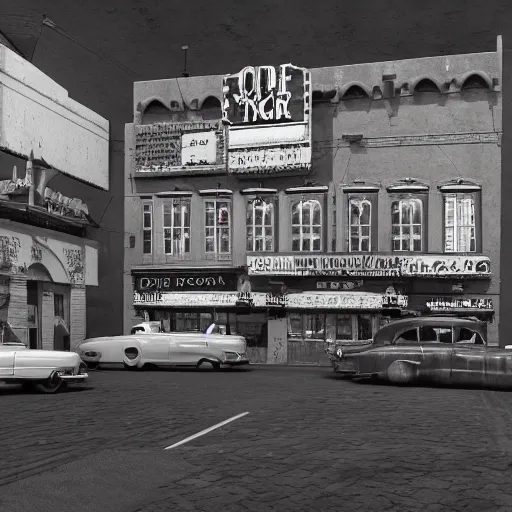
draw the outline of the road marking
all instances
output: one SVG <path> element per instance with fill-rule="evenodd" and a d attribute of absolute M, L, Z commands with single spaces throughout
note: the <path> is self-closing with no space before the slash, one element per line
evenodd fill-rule
<path fill-rule="evenodd" d="M 244 412 L 219 423 L 199 432 L 180 441 L 172 445 L 168 446 L 163 450 L 171 449 L 184 444 L 199 437 L 208 433 L 218 428 L 238 419 L 247 415 L 250 412 Z"/>

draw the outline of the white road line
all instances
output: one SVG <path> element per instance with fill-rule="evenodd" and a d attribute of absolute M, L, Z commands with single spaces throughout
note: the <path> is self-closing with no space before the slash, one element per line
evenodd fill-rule
<path fill-rule="evenodd" d="M 250 413 L 248 412 L 244 412 L 219 423 L 199 432 L 180 441 L 172 445 L 168 446 L 163 450 L 171 449 L 184 444 L 199 437 L 208 433 L 218 428 L 238 419 Z"/>

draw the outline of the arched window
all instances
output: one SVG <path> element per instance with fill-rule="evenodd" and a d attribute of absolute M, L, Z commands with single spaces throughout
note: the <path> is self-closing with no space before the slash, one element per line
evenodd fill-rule
<path fill-rule="evenodd" d="M 143 114 L 146 115 L 164 115 L 169 114 L 170 110 L 163 103 L 158 100 L 153 100 L 148 104 L 144 110 Z"/>
<path fill-rule="evenodd" d="M 363 88 L 357 85 L 353 85 L 348 88 L 344 94 L 342 99 L 345 100 L 358 99 L 367 98 L 369 97 L 367 93 L 365 92 Z"/>
<path fill-rule="evenodd" d="M 295 201 L 292 205 L 292 251 L 308 252 L 321 251 L 322 247 L 322 209 L 320 201 L 311 199 Z"/>
<path fill-rule="evenodd" d="M 473 74 L 468 77 L 463 83 L 461 88 L 462 90 L 475 89 L 488 89 L 489 85 L 483 77 L 477 74 Z"/>
<path fill-rule="evenodd" d="M 418 82 L 414 88 L 414 93 L 419 93 L 430 92 L 439 93 L 440 91 L 436 84 L 431 80 L 429 79 L 423 79 Z"/>
<path fill-rule="evenodd" d="M 422 252 L 422 232 L 423 210 L 422 200 L 418 198 L 403 198 L 392 201 L 391 206 L 392 212 L 392 251 L 399 251 Z"/>
<path fill-rule="evenodd" d="M 274 251 L 274 220 L 275 212 L 273 200 L 269 198 L 264 199 L 263 198 L 248 201 L 246 211 L 246 229 L 247 251 L 252 252 Z"/>
<path fill-rule="evenodd" d="M 350 233 L 349 252 L 367 252 L 371 251 L 371 234 L 372 212 L 372 205 L 370 200 L 353 197 L 349 199 L 349 221 Z"/>

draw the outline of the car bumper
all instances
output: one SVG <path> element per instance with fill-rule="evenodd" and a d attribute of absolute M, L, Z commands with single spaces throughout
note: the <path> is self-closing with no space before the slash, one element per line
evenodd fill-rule
<path fill-rule="evenodd" d="M 88 374 L 86 373 L 81 373 L 83 374 L 75 375 L 60 375 L 61 380 L 68 383 L 83 383 L 88 378 Z"/>
<path fill-rule="evenodd" d="M 231 366 L 237 366 L 249 364 L 251 363 L 245 353 L 228 352 L 224 353 L 224 357 L 220 364 Z"/>

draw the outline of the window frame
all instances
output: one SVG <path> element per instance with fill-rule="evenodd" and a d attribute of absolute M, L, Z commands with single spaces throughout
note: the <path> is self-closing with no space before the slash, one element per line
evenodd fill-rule
<path fill-rule="evenodd" d="M 232 195 L 218 195 L 208 195 L 203 197 L 203 225 L 205 241 L 203 248 L 205 259 L 228 260 L 232 260 L 233 240 L 233 223 L 232 221 L 233 205 Z M 228 221 L 227 232 L 229 236 L 229 250 L 226 252 L 218 252 L 221 229 L 219 226 L 218 219 L 219 211 L 217 205 L 220 203 L 227 203 L 228 209 Z M 207 223 L 207 203 L 213 203 L 215 213 L 213 226 L 209 226 Z M 206 234 L 210 228 L 214 230 L 213 240 L 214 244 L 214 251 L 207 251 L 208 241 L 212 237 Z"/>
<path fill-rule="evenodd" d="M 245 226 L 245 233 L 246 239 L 245 250 L 249 253 L 275 253 L 278 249 L 278 200 L 276 195 L 256 195 L 252 194 L 246 198 L 245 207 L 245 215 L 246 219 Z M 257 206 L 255 200 L 258 198 L 262 199 L 267 205 L 272 205 L 271 222 L 270 229 L 271 227 L 272 247 L 271 249 L 256 250 L 255 246 L 256 238 L 254 234 L 257 227 L 262 229 L 262 235 L 260 238 L 263 242 L 265 248 L 265 228 L 270 227 L 265 222 L 265 217 L 262 215 L 263 224 L 255 224 L 255 209 Z M 252 212 L 253 221 L 250 226 L 248 222 L 248 218 L 249 212 Z M 249 228 L 252 227 L 253 233 L 250 237 L 249 233 Z M 251 246 L 249 248 L 250 238 L 252 242 Z"/>
<path fill-rule="evenodd" d="M 397 191 L 392 191 L 390 194 L 390 200 L 391 232 L 390 236 L 391 252 L 396 253 L 406 254 L 410 253 L 415 254 L 428 252 L 428 192 L 426 191 L 410 193 Z M 412 250 L 410 247 L 408 250 L 400 249 L 394 249 L 393 244 L 394 239 L 393 228 L 397 224 L 393 224 L 393 204 L 396 202 L 409 201 L 416 200 L 420 202 L 421 208 L 421 219 L 420 250 Z M 411 223 L 408 225 L 398 224 L 398 226 L 404 226 L 412 229 L 415 224 Z M 409 232 L 409 242 L 413 242 L 412 234 Z M 404 236 L 400 234 L 399 236 Z M 401 239 L 402 244 L 403 239 Z"/>
<path fill-rule="evenodd" d="M 377 250 L 378 242 L 378 191 L 366 192 L 365 193 L 346 190 L 346 219 L 347 231 L 346 236 L 347 252 L 365 254 Z M 369 239 L 369 247 L 368 251 L 359 250 L 352 250 L 352 226 L 362 226 L 351 223 L 351 206 L 353 201 L 368 202 L 370 205 L 370 219 L 368 241 Z M 360 242 L 358 247 L 361 247 Z"/>
<path fill-rule="evenodd" d="M 440 187 L 440 191 L 442 196 L 442 235 L 443 253 L 448 254 L 478 254 L 482 252 L 482 230 L 481 226 L 482 200 L 481 187 L 467 187 L 458 188 L 444 187 Z M 447 236 L 446 211 L 446 198 L 451 195 L 455 196 L 455 213 L 457 209 L 457 196 L 468 195 L 472 196 L 473 200 L 474 214 L 475 251 L 461 251 L 458 242 L 455 235 L 456 227 L 454 223 L 454 250 L 450 251 L 446 249 Z M 455 247 L 456 239 L 457 241 L 457 247 Z"/>
<path fill-rule="evenodd" d="M 324 246 L 326 239 L 326 203 L 327 190 L 321 193 L 315 192 L 296 194 L 291 195 L 289 199 L 289 214 L 290 252 L 297 253 L 320 253 L 324 250 Z M 302 214 L 300 224 L 293 224 L 293 216 L 294 206 L 309 201 L 313 201 L 318 203 L 320 207 L 320 241 L 319 248 L 314 250 L 310 249 L 309 251 L 303 249 L 303 240 L 306 240 L 302 235 L 302 227 L 308 227 L 312 230 L 309 238 L 311 245 L 314 239 L 313 236 L 313 228 L 318 227 L 318 226 L 311 221 L 308 225 L 302 224 Z M 293 249 L 293 234 L 294 227 L 299 227 L 300 233 L 299 241 L 300 245 L 299 249 Z"/>
<path fill-rule="evenodd" d="M 154 250 L 154 204 L 153 200 L 142 200 L 142 252 L 143 256 L 149 256 L 153 254 Z M 145 252 L 145 233 L 149 233 L 149 239 L 150 248 L 149 252 Z M 150 225 L 149 227 L 145 227 L 145 215 L 149 213 Z M 149 210 L 148 212 L 144 209 L 149 206 Z"/>
<path fill-rule="evenodd" d="M 183 197 L 181 196 L 169 197 L 163 197 L 161 202 L 162 214 L 162 230 L 163 252 L 166 257 L 172 257 L 177 258 L 190 256 L 191 252 L 191 213 L 192 201 L 190 196 Z M 183 209 L 181 212 L 181 225 L 178 227 L 175 226 L 175 214 L 174 209 L 176 203 L 183 208 L 184 204 L 188 206 L 188 227 L 184 222 Z M 176 232 L 180 233 L 180 250 L 174 253 L 174 237 Z M 185 241 L 186 239 L 185 234 L 188 229 L 188 240 L 189 238 L 188 251 L 185 249 Z M 165 222 L 166 215 L 171 215 L 171 225 L 167 226 Z M 167 252 L 166 247 L 166 241 L 170 241 L 171 247 L 171 252 Z M 166 230 L 170 230 L 171 237 L 166 237 Z M 170 208 L 170 212 L 166 214 L 166 208 Z"/>

